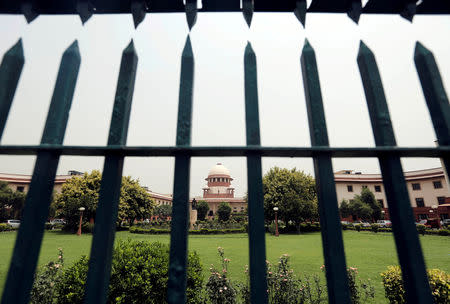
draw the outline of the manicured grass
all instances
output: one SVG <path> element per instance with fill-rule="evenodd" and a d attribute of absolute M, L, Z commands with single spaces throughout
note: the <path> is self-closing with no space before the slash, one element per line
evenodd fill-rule
<path fill-rule="evenodd" d="M 379 273 L 385 270 L 388 265 L 398 264 L 393 237 L 391 233 L 381 233 L 344 231 L 344 238 L 347 261 L 347 265 L 358 268 L 360 278 L 371 280 L 376 289 L 376 303 L 386 303 Z M 289 254 L 292 267 L 297 274 L 318 274 L 323 277 L 319 268 L 323 263 L 322 249 L 320 233 L 310 233 L 299 235 L 281 235 L 277 238 L 271 235 L 266 235 L 267 259 L 272 263 L 276 263 L 279 256 L 285 253 Z M 201 258 L 204 267 L 205 279 L 208 275 L 210 264 L 220 267 L 217 252 L 219 246 L 224 248 L 226 257 L 231 259 L 229 271 L 230 277 L 235 280 L 244 280 L 244 267 L 248 262 L 248 239 L 246 234 L 231 234 L 227 235 L 195 235 L 189 237 L 189 249 L 197 251 Z M 63 247 L 66 266 L 70 265 L 82 255 L 88 255 L 90 251 L 91 235 L 86 234 L 79 237 L 75 235 L 56 232 L 46 232 L 38 265 L 42 265 L 57 258 L 57 247 Z M 450 237 L 426 235 L 420 237 L 426 262 L 428 268 L 438 268 L 450 273 Z M 2 232 L 0 236 L 0 292 L 2 292 L 17 232 Z M 137 240 L 154 241 L 169 243 L 169 235 L 154 235 L 132 234 L 125 231 L 116 233 L 116 240 L 129 238 Z"/>

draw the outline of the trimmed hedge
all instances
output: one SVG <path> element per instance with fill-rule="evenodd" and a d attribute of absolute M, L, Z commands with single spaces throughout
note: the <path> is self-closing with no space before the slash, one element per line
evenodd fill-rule
<path fill-rule="evenodd" d="M 203 228 L 199 230 L 190 230 L 189 233 L 192 234 L 204 234 L 202 235 L 211 234 L 220 234 L 241 233 L 246 233 L 246 229 L 245 228 L 233 229 L 209 229 Z M 134 227 L 134 226 L 129 229 L 130 233 L 145 234 L 169 234 L 171 230 L 167 229 L 157 229 L 153 228 L 147 229 L 139 227 Z"/>
<path fill-rule="evenodd" d="M 11 231 L 18 230 L 18 228 L 11 227 L 11 226 L 5 223 L 0 223 L 0 232 L 7 231 Z"/>

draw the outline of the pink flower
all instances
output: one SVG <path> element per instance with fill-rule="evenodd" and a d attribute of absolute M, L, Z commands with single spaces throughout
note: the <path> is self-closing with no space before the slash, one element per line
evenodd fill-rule
<path fill-rule="evenodd" d="M 227 290 L 227 287 L 225 285 L 224 290 Z"/>
<path fill-rule="evenodd" d="M 221 289 L 218 291 L 221 293 L 224 291 Z"/>
<path fill-rule="evenodd" d="M 283 279 L 284 282 L 289 281 L 287 279 Z"/>

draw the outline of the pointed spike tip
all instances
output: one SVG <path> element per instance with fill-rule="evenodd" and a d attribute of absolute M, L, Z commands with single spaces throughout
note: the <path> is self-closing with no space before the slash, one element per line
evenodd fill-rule
<path fill-rule="evenodd" d="M 366 44 L 365 44 L 361 39 L 358 53 L 358 57 L 363 55 L 372 54 L 372 52 Z"/>
<path fill-rule="evenodd" d="M 416 58 L 421 56 L 425 56 L 429 54 L 432 54 L 432 52 L 426 48 L 423 44 L 418 41 L 417 41 L 415 46 L 414 57 Z"/>
<path fill-rule="evenodd" d="M 253 7 L 253 1 L 251 0 L 243 0 L 242 5 L 243 15 L 246 22 L 249 28 L 250 28 L 252 20 L 253 12 L 254 8 Z"/>
<path fill-rule="evenodd" d="M 353 0 L 347 12 L 348 17 L 354 22 L 357 24 L 359 23 L 360 18 L 362 11 L 362 5 L 361 0 Z"/>
<path fill-rule="evenodd" d="M 305 52 L 314 52 L 314 50 L 312 46 L 307 38 L 305 38 L 304 44 L 303 48 L 302 53 Z"/>
<path fill-rule="evenodd" d="M 133 19 L 133 21 L 135 29 L 138 27 L 141 22 L 145 19 L 146 13 L 147 8 L 145 2 L 140 0 L 133 0 L 131 3 L 131 11 Z"/>
<path fill-rule="evenodd" d="M 401 16 L 407 20 L 412 23 L 414 16 L 416 13 L 416 3 L 412 2 L 408 3 L 400 14 Z"/>
<path fill-rule="evenodd" d="M 192 45 L 191 44 L 190 35 L 188 35 L 186 40 L 182 55 L 182 57 L 193 57 Z"/>
<path fill-rule="evenodd" d="M 306 13 L 307 7 L 306 0 L 300 0 L 296 2 L 296 7 L 294 10 L 294 14 L 300 22 L 305 29 L 306 17 Z"/>
<path fill-rule="evenodd" d="M 79 49 L 78 42 L 76 39 L 65 51 L 63 55 L 64 56 L 69 55 L 73 55 L 77 57 L 79 59 L 81 59 Z"/>
<path fill-rule="evenodd" d="M 24 58 L 23 47 L 22 38 L 20 38 L 5 54 L 5 56 L 15 56 L 20 58 Z"/>
<path fill-rule="evenodd" d="M 195 1 L 191 1 L 187 0 L 186 3 L 185 8 L 186 18 L 189 30 L 190 32 L 196 23 L 197 19 L 197 2 Z"/>
<path fill-rule="evenodd" d="M 250 42 L 248 40 L 245 50 L 245 55 L 255 54 L 254 53 L 254 51 Z"/>
<path fill-rule="evenodd" d="M 79 0 L 77 1 L 76 10 L 79 16 L 83 26 L 89 20 L 93 14 L 94 7 L 93 6 L 89 1 L 85 1 Z"/>
<path fill-rule="evenodd" d="M 130 42 L 124 50 L 123 52 L 126 53 L 135 53 L 133 54 L 137 53 L 135 51 L 134 42 L 132 38 Z"/>

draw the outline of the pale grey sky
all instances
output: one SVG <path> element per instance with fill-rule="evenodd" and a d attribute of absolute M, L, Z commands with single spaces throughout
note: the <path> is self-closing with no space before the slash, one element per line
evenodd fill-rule
<path fill-rule="evenodd" d="M 195 77 L 192 145 L 245 145 L 243 66 L 243 52 L 249 39 L 257 55 L 261 134 L 262 144 L 266 146 L 310 146 L 310 141 L 299 59 L 305 36 L 309 39 L 316 52 L 331 146 L 374 146 L 374 141 L 356 59 L 360 38 L 375 52 L 386 94 L 398 144 L 402 146 L 433 146 L 435 137 L 413 61 L 414 44 L 418 40 L 434 52 L 448 93 L 450 86 L 450 42 L 450 18 L 446 16 L 416 16 L 412 24 L 398 16 L 362 16 L 358 27 L 344 14 L 308 14 L 306 31 L 292 14 L 255 13 L 250 31 L 240 13 L 200 14 L 191 35 L 195 61 Z M 40 16 L 28 26 L 23 16 L 0 16 L 0 56 L 22 36 L 26 61 L 1 144 L 39 144 L 62 53 L 74 40 L 78 38 L 82 61 L 64 144 L 74 145 L 106 145 L 122 49 L 134 38 L 139 62 L 127 145 L 175 145 L 175 137 L 181 52 L 188 32 L 184 14 L 149 14 L 138 29 L 134 30 L 131 15 L 93 16 L 83 28 L 78 16 Z M 124 173 L 138 179 L 155 192 L 172 193 L 174 158 L 126 158 Z M 201 194 L 209 168 L 219 161 L 230 169 L 238 196 L 247 191 L 245 158 L 193 158 L 191 170 L 191 196 Z M 63 174 L 71 169 L 83 171 L 103 168 L 103 157 L 61 157 L 58 173 Z M 35 157 L 0 156 L 0 172 L 31 174 Z M 334 170 L 351 169 L 372 173 L 379 171 L 377 159 L 334 159 Z M 294 159 L 264 158 L 263 171 L 275 165 L 288 168 L 296 167 L 313 175 L 312 159 Z M 440 166 L 438 159 L 403 159 L 405 171 Z"/>

